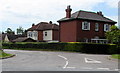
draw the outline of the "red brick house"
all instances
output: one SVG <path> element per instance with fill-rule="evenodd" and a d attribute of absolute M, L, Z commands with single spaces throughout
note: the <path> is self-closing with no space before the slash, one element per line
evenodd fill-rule
<path fill-rule="evenodd" d="M 81 10 L 76 12 L 72 14 L 71 13 L 72 10 L 69 5 L 66 10 L 66 17 L 62 18 L 63 19 L 58 20 L 60 28 L 60 42 L 90 42 L 95 40 L 99 40 L 104 41 L 105 39 L 105 32 L 110 30 L 110 27 L 115 24 L 116 24 L 116 22 L 106 17 L 101 13 L 103 12 L 99 12 L 95 13 L 96 12 L 83 11 Z"/>
<path fill-rule="evenodd" d="M 59 25 L 55 24 L 54 24 L 50 21 L 49 23 L 45 22 L 41 22 L 36 25 L 33 24 L 32 27 L 27 30 L 27 38 L 31 38 L 37 41 L 44 41 L 51 42 L 55 42 L 59 41 Z"/>

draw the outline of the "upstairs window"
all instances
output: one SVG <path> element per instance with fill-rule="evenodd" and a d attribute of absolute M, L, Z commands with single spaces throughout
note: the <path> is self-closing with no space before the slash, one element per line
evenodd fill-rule
<path fill-rule="evenodd" d="M 104 31 L 109 31 L 109 25 L 108 24 L 104 24 Z"/>
<path fill-rule="evenodd" d="M 47 32 L 45 32 L 45 36 L 47 36 Z"/>
<path fill-rule="evenodd" d="M 95 31 L 99 31 L 99 24 L 97 22 L 95 25 Z"/>
<path fill-rule="evenodd" d="M 82 30 L 90 30 L 90 22 L 84 21 L 86 22 L 82 22 Z"/>

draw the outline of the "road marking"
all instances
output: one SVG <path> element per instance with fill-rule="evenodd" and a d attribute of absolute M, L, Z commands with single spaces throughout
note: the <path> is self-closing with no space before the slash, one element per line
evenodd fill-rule
<path fill-rule="evenodd" d="M 68 64 L 68 61 L 66 61 L 66 63 L 63 68 L 67 68 Z"/>
<path fill-rule="evenodd" d="M 66 60 L 67 60 L 67 58 L 63 56 L 59 55 L 58 56 L 60 57 Z"/>
<path fill-rule="evenodd" d="M 94 60 L 89 58 L 85 58 L 85 62 L 88 63 L 103 63 L 100 61 Z"/>
<path fill-rule="evenodd" d="M 98 68 L 96 69 L 107 70 L 111 70 L 108 68 Z"/>
<path fill-rule="evenodd" d="M 63 67 L 63 69 L 68 68 L 76 68 L 74 67 L 67 67 L 69 63 L 67 58 L 63 56 L 59 55 L 58 56 L 60 57 L 64 59 L 65 59 L 66 63 Z"/>
<path fill-rule="evenodd" d="M 74 67 L 65 67 L 68 68 L 76 68 Z"/>
<path fill-rule="evenodd" d="M 86 67 L 81 68 L 84 69 L 92 69 L 94 68 Z"/>

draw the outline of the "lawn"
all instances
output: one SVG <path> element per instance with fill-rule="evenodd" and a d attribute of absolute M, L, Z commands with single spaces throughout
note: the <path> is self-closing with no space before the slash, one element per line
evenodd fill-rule
<path fill-rule="evenodd" d="M 4 58 L 9 57 L 14 55 L 6 53 L 1 50 L 0 51 L 0 58 Z"/>
<path fill-rule="evenodd" d="M 120 54 L 113 54 L 111 57 L 115 59 L 120 59 Z"/>

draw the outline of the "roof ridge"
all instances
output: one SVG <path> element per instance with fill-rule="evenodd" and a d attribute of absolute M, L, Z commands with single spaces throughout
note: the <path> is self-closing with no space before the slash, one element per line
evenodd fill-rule
<path fill-rule="evenodd" d="M 80 14 L 80 12 L 79 10 L 77 17 L 75 18 L 78 18 Z"/>
<path fill-rule="evenodd" d="M 98 14 L 95 12 L 91 11 L 79 10 L 81 13 L 81 11 L 91 13 L 93 13 Z"/>
<path fill-rule="evenodd" d="M 37 30 L 39 28 L 40 24 L 36 24 L 38 25 L 35 29 Z"/>

